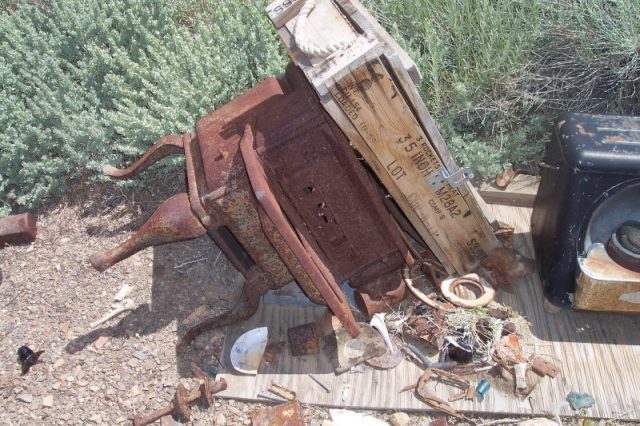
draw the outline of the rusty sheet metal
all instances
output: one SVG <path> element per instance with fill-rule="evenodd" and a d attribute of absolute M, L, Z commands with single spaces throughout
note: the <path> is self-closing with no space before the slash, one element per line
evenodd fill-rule
<path fill-rule="evenodd" d="M 35 217 L 30 213 L 25 213 L 17 215 L 9 216 L 0 219 L 0 248 L 8 244 L 18 244 L 29 243 L 35 240 L 37 232 L 36 221 Z"/>
<path fill-rule="evenodd" d="M 640 273 L 625 268 L 619 265 L 611 258 L 602 244 L 594 244 L 586 258 L 578 258 L 579 271 L 576 282 L 575 304 L 577 309 L 603 311 L 632 312 L 638 312 L 640 305 Z"/>
<path fill-rule="evenodd" d="M 260 204 L 309 276 L 311 277 L 327 304 L 351 336 L 357 336 L 359 332 L 354 318 L 345 295 L 341 290 L 338 283 L 328 277 L 324 276 L 299 239 L 295 229 L 288 222 L 269 185 L 266 175 L 254 149 L 254 134 L 251 126 L 247 125 L 240 144 L 241 152 L 252 187 Z"/>
<path fill-rule="evenodd" d="M 304 356 L 319 353 L 320 343 L 320 332 L 318 323 L 313 322 L 292 327 L 287 330 L 287 336 L 291 355 L 296 356 Z"/>
<path fill-rule="evenodd" d="M 304 421 L 299 402 L 296 400 L 290 402 L 261 410 L 250 414 L 253 426 L 304 426 Z"/>

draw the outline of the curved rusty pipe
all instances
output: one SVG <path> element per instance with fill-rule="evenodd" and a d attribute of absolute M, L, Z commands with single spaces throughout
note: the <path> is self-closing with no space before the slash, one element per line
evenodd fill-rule
<path fill-rule="evenodd" d="M 157 140 L 145 154 L 126 168 L 120 169 L 110 165 L 105 165 L 102 170 L 103 174 L 118 179 L 128 179 L 133 177 L 142 172 L 159 160 L 171 155 L 180 154 L 184 152 L 184 144 L 194 138 L 193 134 L 187 134 L 185 135 L 167 135 Z"/>
<path fill-rule="evenodd" d="M 90 262 L 95 269 L 102 272 L 115 264 L 148 247 L 179 241 L 191 239 L 207 234 L 207 230 L 193 213 L 190 207 L 188 193 L 179 193 L 166 200 L 160 206 L 138 231 L 126 241 L 114 248 L 100 253 L 93 254 L 90 258 Z"/>

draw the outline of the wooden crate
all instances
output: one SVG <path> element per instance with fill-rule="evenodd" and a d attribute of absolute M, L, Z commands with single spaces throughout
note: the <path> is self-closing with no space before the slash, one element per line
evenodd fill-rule
<path fill-rule="evenodd" d="M 292 60 L 301 68 L 319 96 L 322 104 L 361 154 L 419 234 L 450 273 L 464 273 L 493 248 L 499 245 L 480 208 L 481 201 L 472 190 L 467 178 L 470 171 L 457 166 L 414 85 L 421 78 L 414 62 L 357 0 L 276 0 L 269 5 L 267 11 Z M 333 53 L 322 55 L 304 53 L 295 40 L 296 24 L 305 1 L 314 1 L 315 5 L 304 24 L 304 42 L 312 47 L 338 46 Z"/>

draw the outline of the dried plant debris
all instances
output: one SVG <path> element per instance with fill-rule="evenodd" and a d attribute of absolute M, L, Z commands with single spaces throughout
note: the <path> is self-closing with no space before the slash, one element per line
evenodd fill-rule
<path fill-rule="evenodd" d="M 465 356 L 460 351 L 473 352 L 473 359 L 487 361 L 491 359 L 497 343 L 504 334 L 513 334 L 526 337 L 530 335 L 530 325 L 527 320 L 515 311 L 496 302 L 492 302 L 487 307 L 470 309 L 460 308 L 448 313 L 424 307 L 420 305 L 407 308 L 404 313 L 396 312 L 387 316 L 387 326 L 391 333 L 398 334 L 427 342 L 439 350 L 450 347 L 452 352 L 461 355 L 461 361 L 465 361 Z"/>

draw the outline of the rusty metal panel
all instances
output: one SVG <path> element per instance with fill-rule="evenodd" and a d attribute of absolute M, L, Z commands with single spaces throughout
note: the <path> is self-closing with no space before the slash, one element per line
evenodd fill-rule
<path fill-rule="evenodd" d="M 19 244 L 31 242 L 35 240 L 37 231 L 35 218 L 30 212 L 22 214 L 0 218 L 0 247 L 1 247 L 7 244 Z"/>
<path fill-rule="evenodd" d="M 287 403 L 267 408 L 257 412 L 251 413 L 252 426 L 304 426 L 304 421 L 299 402 L 296 400 Z"/>

